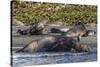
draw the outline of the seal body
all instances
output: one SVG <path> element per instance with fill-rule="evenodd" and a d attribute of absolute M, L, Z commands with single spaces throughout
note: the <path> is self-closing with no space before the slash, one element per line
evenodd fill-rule
<path fill-rule="evenodd" d="M 77 22 L 73 27 L 69 29 L 66 33 L 62 34 L 64 36 L 70 37 L 81 36 L 81 37 L 87 33 L 87 30 L 84 24 L 82 23 L 84 22 Z"/>
<path fill-rule="evenodd" d="M 72 51 L 73 48 L 74 52 L 89 52 L 90 51 L 90 47 L 89 47 L 86 45 L 79 44 L 81 43 L 77 41 L 77 40 L 70 37 L 56 37 L 50 36 L 52 37 L 46 37 L 42 39 L 34 41 L 31 42 L 31 43 L 27 45 L 23 48 L 17 51 L 18 52 L 65 52 Z"/>
<path fill-rule="evenodd" d="M 45 38 L 37 40 L 35 40 L 25 46 L 21 49 L 15 52 L 42 52 L 47 50 L 48 48 L 49 47 L 53 45 L 53 43 L 57 42 L 56 41 L 56 38 L 54 37 L 45 37 Z"/>
<path fill-rule="evenodd" d="M 22 30 L 20 29 L 16 32 L 19 33 L 21 35 L 28 35 L 26 34 L 35 35 L 39 35 L 43 33 L 44 28 L 44 24 L 42 23 L 37 23 L 39 24 L 35 24 L 26 29 Z"/>

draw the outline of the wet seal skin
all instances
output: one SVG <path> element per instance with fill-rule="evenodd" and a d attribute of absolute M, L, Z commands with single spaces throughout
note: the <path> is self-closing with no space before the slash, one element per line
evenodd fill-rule
<path fill-rule="evenodd" d="M 89 46 L 80 44 L 80 42 L 75 39 L 74 39 L 71 37 L 45 37 L 45 38 L 38 40 L 32 41 L 32 42 L 21 49 L 15 52 L 66 52 L 70 51 L 77 52 L 90 52 L 91 48 Z"/>

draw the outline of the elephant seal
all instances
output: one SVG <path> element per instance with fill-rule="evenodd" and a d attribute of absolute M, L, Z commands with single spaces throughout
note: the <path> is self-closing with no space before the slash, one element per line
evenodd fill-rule
<path fill-rule="evenodd" d="M 29 44 L 27 45 L 23 48 L 17 51 L 18 52 L 63 52 L 72 51 L 73 48 L 74 52 L 89 52 L 90 51 L 90 47 L 89 46 L 80 44 L 80 42 L 79 42 L 75 39 L 74 39 L 71 37 L 56 37 L 50 36 L 52 37 L 46 37 L 39 40 L 33 41 Z"/>
<path fill-rule="evenodd" d="M 61 34 L 64 36 L 72 37 L 77 36 L 81 36 L 81 37 L 87 34 L 87 30 L 84 24 L 82 23 L 84 22 L 79 22 L 81 21 L 78 22 L 71 28 L 66 32 Z"/>
<path fill-rule="evenodd" d="M 61 36 L 62 35 L 63 36 L 74 37 L 75 36 L 84 37 L 92 35 L 95 35 L 96 33 L 96 32 L 92 30 L 88 30 L 83 22 L 79 21 L 75 24 L 75 25 L 66 32 L 62 32 Z"/>
<path fill-rule="evenodd" d="M 27 35 L 28 34 L 28 30 L 24 30 L 18 29 L 16 33 L 19 33 L 21 35 Z"/>
<path fill-rule="evenodd" d="M 44 28 L 44 24 L 42 23 L 39 23 L 35 24 L 26 29 L 22 30 L 20 29 L 15 33 L 19 33 L 21 35 L 28 35 L 26 34 L 34 35 L 38 35 L 43 33 Z"/>
<path fill-rule="evenodd" d="M 43 51 L 48 47 L 54 45 L 52 44 L 56 42 L 56 38 L 54 37 L 45 37 L 45 38 L 37 40 L 32 41 L 31 43 L 26 45 L 26 46 L 21 49 L 15 52 L 39 52 Z"/>
<path fill-rule="evenodd" d="M 61 52 L 72 51 L 73 48 L 74 50 L 74 52 L 88 52 L 92 49 L 90 47 L 86 45 L 82 45 L 78 40 L 74 39 L 71 37 L 58 37 L 56 41 L 49 51 L 51 52 L 52 51 L 57 52 Z"/>
<path fill-rule="evenodd" d="M 32 35 L 37 35 L 35 34 L 39 35 L 37 34 L 42 34 L 44 29 L 44 24 L 43 23 L 40 23 L 36 24 L 30 28 L 30 32 L 28 32 Z"/>

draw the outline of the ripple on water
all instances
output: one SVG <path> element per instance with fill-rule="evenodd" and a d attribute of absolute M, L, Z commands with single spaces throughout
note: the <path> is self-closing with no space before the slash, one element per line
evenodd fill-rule
<path fill-rule="evenodd" d="M 13 57 L 12 55 L 13 59 L 13 66 L 25 66 L 34 65 L 47 64 L 51 64 L 64 63 L 68 63 L 79 62 L 83 62 L 96 61 L 97 59 L 97 51 L 95 50 L 91 51 L 93 52 L 85 53 L 86 52 L 78 53 L 64 52 L 50 53 L 45 52 L 37 53 L 13 53 Z"/>

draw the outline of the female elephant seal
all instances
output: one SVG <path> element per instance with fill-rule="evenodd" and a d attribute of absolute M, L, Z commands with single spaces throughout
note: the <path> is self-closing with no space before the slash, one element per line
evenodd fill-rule
<path fill-rule="evenodd" d="M 79 42 L 75 39 L 71 37 L 56 37 L 50 36 L 52 37 L 46 37 L 42 39 L 34 41 L 27 45 L 23 48 L 17 51 L 18 52 L 44 52 L 42 51 L 47 52 L 65 52 L 69 51 L 80 52 L 89 52 L 90 51 L 90 47 L 86 45 L 81 45 L 80 42 Z"/>

